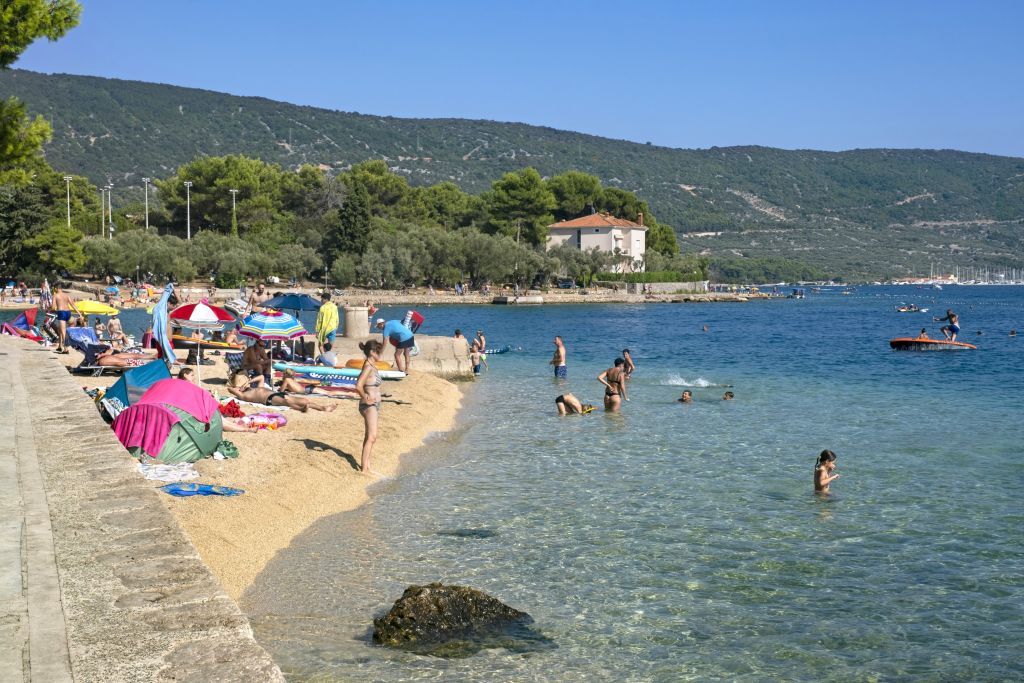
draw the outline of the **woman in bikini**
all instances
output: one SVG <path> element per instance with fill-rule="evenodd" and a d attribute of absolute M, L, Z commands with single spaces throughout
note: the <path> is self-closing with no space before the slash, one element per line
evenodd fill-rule
<path fill-rule="evenodd" d="M 370 340 L 359 344 L 359 348 L 364 352 L 365 359 L 363 367 L 356 383 L 356 390 L 359 396 L 359 411 L 364 419 L 365 429 L 360 462 L 360 469 L 364 472 L 369 472 L 372 449 L 377 438 L 379 410 L 381 400 L 380 387 L 382 381 L 376 365 L 380 358 L 380 354 L 383 349 L 383 344 L 376 340 Z"/>
<path fill-rule="evenodd" d="M 627 400 L 625 385 L 625 362 L 623 358 L 616 358 L 614 362 L 614 366 L 601 373 L 597 379 L 605 386 L 604 403 L 606 412 L 614 412 L 619 410 L 623 398 Z"/>

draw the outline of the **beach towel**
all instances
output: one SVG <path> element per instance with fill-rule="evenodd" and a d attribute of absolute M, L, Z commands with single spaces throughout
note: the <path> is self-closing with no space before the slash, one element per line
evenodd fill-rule
<path fill-rule="evenodd" d="M 146 479 L 167 482 L 179 482 L 188 480 L 198 478 L 199 474 L 191 463 L 184 462 L 175 464 L 155 464 L 139 463 L 137 466 L 139 471 Z"/>
<path fill-rule="evenodd" d="M 227 496 L 235 496 L 243 494 L 244 490 L 229 487 L 195 483 L 179 483 L 168 484 L 159 488 L 168 494 L 180 497 L 193 496 L 199 495 L 204 496 L 216 495 Z"/>

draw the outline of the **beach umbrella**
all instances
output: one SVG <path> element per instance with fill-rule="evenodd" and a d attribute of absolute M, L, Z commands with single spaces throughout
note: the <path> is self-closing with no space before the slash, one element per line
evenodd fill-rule
<path fill-rule="evenodd" d="M 75 301 L 75 308 L 83 315 L 104 315 L 106 316 L 120 314 L 118 309 L 103 303 L 92 300 Z"/>
<path fill-rule="evenodd" d="M 118 294 L 119 292 L 119 288 L 115 286 L 111 285 L 113 286 L 108 286 L 105 291 L 108 293 L 114 294 Z"/>
<path fill-rule="evenodd" d="M 183 327 L 201 330 L 221 330 L 226 324 L 234 321 L 234 316 L 225 309 L 209 305 L 205 300 L 198 303 L 181 305 L 169 313 L 169 318 L 172 323 L 176 323 Z M 201 381 L 202 349 L 202 344 L 197 342 L 197 376 Z"/>
<path fill-rule="evenodd" d="M 189 329 L 220 330 L 226 324 L 234 321 L 234 316 L 223 308 L 209 305 L 205 300 L 199 303 L 182 305 L 170 312 L 169 317 L 171 321 Z"/>
<path fill-rule="evenodd" d="M 315 311 L 320 308 L 321 302 L 317 299 L 307 294 L 288 293 L 276 296 L 263 302 L 262 307 L 280 310 L 301 311 Z"/>
<path fill-rule="evenodd" d="M 170 368 L 176 361 L 169 329 L 168 303 L 174 288 L 173 283 L 168 283 L 159 301 L 152 307 L 153 329 L 153 335 L 160 345 L 164 361 Z"/>
<path fill-rule="evenodd" d="M 266 340 L 287 340 L 299 337 L 308 333 L 295 317 L 279 311 L 252 312 L 242 320 L 239 329 L 239 334 L 252 338 Z"/>

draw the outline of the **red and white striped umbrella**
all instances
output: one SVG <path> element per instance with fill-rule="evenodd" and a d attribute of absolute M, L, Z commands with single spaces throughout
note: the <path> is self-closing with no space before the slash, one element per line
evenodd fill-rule
<path fill-rule="evenodd" d="M 221 330 L 226 324 L 234 321 L 234 316 L 226 310 L 216 306 L 212 306 L 204 302 L 182 305 L 170 312 L 169 317 L 171 321 L 183 327 L 194 329 Z"/>

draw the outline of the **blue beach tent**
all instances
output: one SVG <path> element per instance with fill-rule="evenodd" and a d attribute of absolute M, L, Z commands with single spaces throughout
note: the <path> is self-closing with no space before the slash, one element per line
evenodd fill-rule
<path fill-rule="evenodd" d="M 118 411 L 135 404 L 148 388 L 160 380 L 169 378 L 171 375 L 165 363 L 161 360 L 157 359 L 142 366 L 126 369 L 118 381 L 107 390 L 103 398 L 105 402 L 109 402 L 112 408 Z"/>

